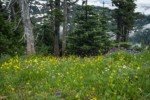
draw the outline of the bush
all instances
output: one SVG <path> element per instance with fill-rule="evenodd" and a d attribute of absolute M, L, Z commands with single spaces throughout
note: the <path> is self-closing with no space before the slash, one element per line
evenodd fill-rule
<path fill-rule="evenodd" d="M 119 48 L 118 47 L 127 49 L 131 49 L 131 43 L 129 42 L 122 42 L 118 43 L 113 43 L 113 47 Z"/>

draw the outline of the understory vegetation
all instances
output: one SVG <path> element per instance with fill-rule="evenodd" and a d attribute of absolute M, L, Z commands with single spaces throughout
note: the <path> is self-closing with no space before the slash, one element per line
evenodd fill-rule
<path fill-rule="evenodd" d="M 147 51 L 142 53 L 130 54 L 124 51 L 120 51 L 115 53 L 108 53 L 107 55 L 91 56 L 85 57 L 83 58 L 75 56 L 65 57 L 60 58 L 51 56 L 46 56 L 36 55 L 28 57 L 26 56 L 16 56 L 12 58 L 5 57 L 1 57 L 0 62 L 0 99 L 7 100 L 111 100 L 149 100 L 150 98 L 150 52 Z"/>

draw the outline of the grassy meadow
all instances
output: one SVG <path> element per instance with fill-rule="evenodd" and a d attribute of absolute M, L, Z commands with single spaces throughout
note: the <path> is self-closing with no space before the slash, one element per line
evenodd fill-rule
<path fill-rule="evenodd" d="M 148 51 L 140 53 L 132 54 L 122 51 L 114 53 L 103 56 L 99 55 L 99 56 L 84 57 L 84 58 L 74 56 L 58 58 L 50 56 L 46 56 L 36 55 L 28 57 L 24 56 L 16 56 L 12 58 L 8 59 L 1 57 L 0 62 L 0 100 L 150 100 L 150 52 Z"/>

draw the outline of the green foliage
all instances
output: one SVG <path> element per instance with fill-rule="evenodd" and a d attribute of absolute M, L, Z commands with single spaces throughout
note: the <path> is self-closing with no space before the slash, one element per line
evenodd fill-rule
<path fill-rule="evenodd" d="M 0 15 L 0 55 L 5 54 L 15 55 L 16 53 L 19 54 L 23 54 L 25 50 L 24 48 L 24 44 L 21 40 L 22 27 L 20 25 L 17 30 L 16 27 L 16 26 L 14 22 L 11 22 L 7 20 L 8 18 L 8 16 L 5 9 L 2 8 L 2 6 L 0 6 L 0 12 L 1 10 Z M 0 3 L 1 3 L 0 5 L 2 5 L 1 1 Z"/>
<path fill-rule="evenodd" d="M 37 54 L 47 54 L 45 55 L 49 54 L 52 54 L 53 50 L 53 43 L 54 39 L 53 38 L 53 30 L 52 29 L 53 25 L 52 27 L 51 23 L 44 21 L 44 24 L 42 25 L 36 25 L 35 29 L 34 29 L 37 34 L 36 33 L 37 37 L 36 40 L 36 44 Z"/>
<path fill-rule="evenodd" d="M 57 3 L 57 8 L 56 6 L 55 8 L 56 4 L 55 4 L 56 2 L 53 0 L 48 0 L 48 5 L 47 3 L 49 9 L 46 10 L 47 15 L 44 16 L 41 21 L 45 21 L 40 24 L 35 24 L 34 30 L 36 34 L 34 35 L 37 36 L 36 40 L 36 44 L 37 54 L 45 54 L 43 55 L 53 54 L 54 50 L 54 33 L 55 35 L 54 31 L 56 27 L 54 26 L 56 22 L 57 24 L 63 22 L 63 18 L 64 19 L 62 11 L 61 11 L 59 6 L 58 8 L 59 3 Z"/>
<path fill-rule="evenodd" d="M 97 56 L 88 58 L 88 57 L 81 58 L 72 56 L 68 57 L 57 58 L 49 56 L 32 56 L 28 57 L 24 56 L 20 57 L 16 56 L 6 61 L 0 63 L 0 96 L 6 99 L 10 100 L 14 99 L 17 100 L 24 99 L 28 100 L 39 99 L 44 100 L 42 99 L 49 100 L 62 100 L 60 99 L 69 100 L 85 100 L 83 99 L 92 100 L 108 100 L 106 99 L 114 100 L 118 99 L 121 100 L 125 100 L 129 99 L 136 100 L 150 100 L 150 94 L 149 96 L 150 90 L 150 52 L 148 51 L 137 54 L 132 54 L 132 55 L 122 51 L 115 53 L 104 56 Z"/>
<path fill-rule="evenodd" d="M 116 32 L 117 36 L 117 41 L 120 42 L 120 41 L 122 42 L 126 42 L 128 40 L 128 36 L 130 32 L 133 28 L 135 22 L 136 14 L 134 11 L 136 7 L 135 0 L 112 0 L 112 3 L 117 7 L 114 11 L 113 16 L 117 23 L 117 34 Z"/>
<path fill-rule="evenodd" d="M 129 42 L 121 42 L 117 43 L 113 43 L 113 47 L 119 48 L 117 47 L 122 48 L 131 49 L 131 43 Z"/>
<path fill-rule="evenodd" d="M 145 49 L 140 47 L 136 45 L 132 47 L 134 50 L 139 51 L 143 51 L 141 50 Z"/>
<path fill-rule="evenodd" d="M 55 16 L 57 21 L 62 22 L 64 18 L 63 19 L 63 14 L 61 10 L 59 8 L 55 8 L 53 12 Z"/>
<path fill-rule="evenodd" d="M 101 53 L 107 52 L 107 51 L 109 47 L 109 43 L 110 43 L 108 39 L 109 38 L 107 33 L 106 26 L 107 28 L 106 24 L 107 24 L 105 19 L 96 12 L 94 11 L 94 7 L 92 6 L 79 6 L 78 9 L 75 20 L 75 25 L 76 23 L 75 30 L 71 33 L 69 34 L 68 39 L 67 46 L 68 52 L 69 54 L 82 55 L 82 56 L 89 55 L 95 55 Z"/>

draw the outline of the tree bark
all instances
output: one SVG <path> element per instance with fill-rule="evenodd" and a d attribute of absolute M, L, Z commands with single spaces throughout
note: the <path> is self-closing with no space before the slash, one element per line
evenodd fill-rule
<path fill-rule="evenodd" d="M 60 0 L 55 0 L 55 12 L 56 10 L 55 15 L 55 23 L 54 36 L 54 56 L 59 56 L 60 55 L 59 46 L 59 32 L 60 28 L 59 30 L 60 26 L 60 20 L 58 19 L 60 19 L 58 14 L 57 14 L 60 10 Z M 57 13 L 57 11 L 58 11 L 58 12 Z"/>
<path fill-rule="evenodd" d="M 120 21 L 118 21 L 117 24 L 117 31 L 116 38 L 116 42 L 120 43 L 118 42 L 120 42 L 121 34 L 122 30 L 121 32 L 121 25 Z M 121 19 L 116 19 L 119 20 L 120 20 Z"/>
<path fill-rule="evenodd" d="M 66 46 L 66 42 L 67 28 L 67 22 L 68 18 L 67 20 L 68 16 L 67 11 L 68 5 L 67 4 L 67 0 L 64 0 L 64 18 L 63 29 L 62 42 L 62 55 L 65 55 Z"/>
<path fill-rule="evenodd" d="M 36 40 L 34 40 L 33 29 L 31 23 L 30 17 L 29 10 L 28 0 L 19 0 L 19 6 L 21 11 L 21 15 L 24 28 L 24 33 L 26 37 L 27 45 L 27 49 L 26 47 L 27 51 L 27 55 L 35 54 L 35 45 L 34 41 Z"/>

